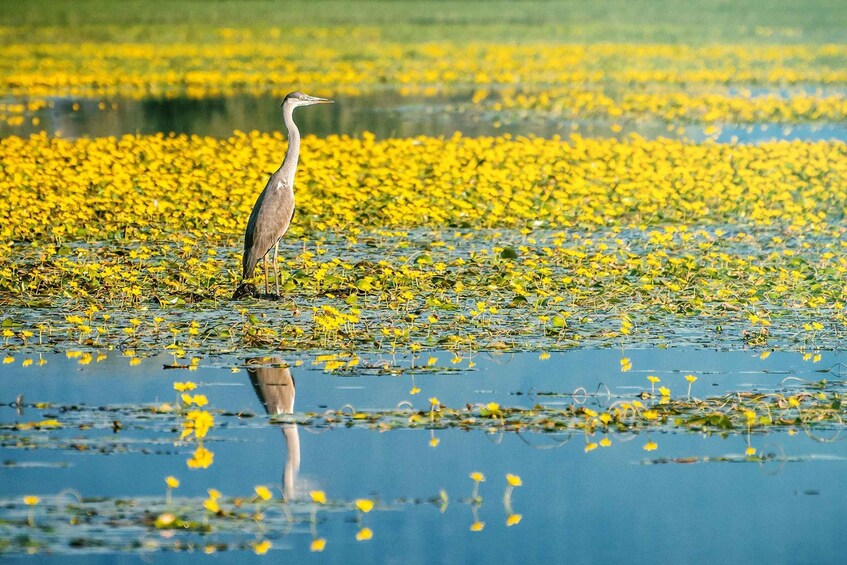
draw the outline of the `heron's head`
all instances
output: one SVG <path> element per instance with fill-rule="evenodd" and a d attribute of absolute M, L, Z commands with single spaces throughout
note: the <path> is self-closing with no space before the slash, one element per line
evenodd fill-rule
<path fill-rule="evenodd" d="M 281 107 L 289 106 L 293 109 L 298 107 L 319 104 L 326 104 L 335 102 L 329 99 L 311 96 L 298 91 L 289 93 L 282 102 Z"/>

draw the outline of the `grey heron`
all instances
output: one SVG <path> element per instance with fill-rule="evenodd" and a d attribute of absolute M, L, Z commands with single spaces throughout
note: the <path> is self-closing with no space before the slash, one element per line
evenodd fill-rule
<path fill-rule="evenodd" d="M 273 268 L 276 294 L 279 295 L 278 257 L 279 241 L 289 228 L 295 210 L 294 181 L 299 158 L 300 142 L 300 133 L 293 119 L 293 111 L 298 107 L 319 104 L 333 103 L 332 100 L 312 96 L 299 92 L 292 92 L 287 95 L 281 105 L 284 123 L 287 129 L 289 142 L 286 154 L 281 166 L 271 176 L 252 209 L 246 228 L 242 265 L 242 281 L 233 295 L 233 300 L 255 293 L 254 287 L 246 281 L 252 277 L 254 270 L 260 259 L 264 259 L 265 283 L 265 294 L 269 294 L 268 285 L 268 256 L 273 248 Z"/>

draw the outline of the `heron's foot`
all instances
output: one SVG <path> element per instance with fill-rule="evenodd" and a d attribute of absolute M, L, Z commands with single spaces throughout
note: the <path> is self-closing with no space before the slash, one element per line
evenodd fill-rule
<path fill-rule="evenodd" d="M 252 297 L 257 296 L 256 288 L 254 285 L 247 283 L 241 283 L 237 288 L 233 294 L 232 300 L 236 300 L 241 299 L 247 297 Z"/>

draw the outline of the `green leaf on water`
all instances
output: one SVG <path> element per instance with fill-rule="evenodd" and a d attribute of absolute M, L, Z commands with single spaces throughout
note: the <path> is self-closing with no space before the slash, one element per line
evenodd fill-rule
<path fill-rule="evenodd" d="M 501 258 L 504 259 L 514 260 L 518 258 L 518 255 L 515 249 L 511 247 L 506 247 L 501 250 L 500 255 Z"/>

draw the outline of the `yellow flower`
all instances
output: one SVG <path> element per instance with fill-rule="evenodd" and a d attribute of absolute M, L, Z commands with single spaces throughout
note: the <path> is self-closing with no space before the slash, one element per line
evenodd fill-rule
<path fill-rule="evenodd" d="M 373 533 L 371 529 L 367 527 L 364 527 L 358 531 L 356 535 L 356 541 L 364 541 L 372 539 Z"/>
<path fill-rule="evenodd" d="M 185 429 L 181 435 L 181 439 L 193 432 L 197 438 L 204 438 L 207 434 L 209 429 L 214 426 L 214 419 L 211 413 L 201 410 L 193 410 L 186 414 L 186 419 L 183 425 Z"/>
<path fill-rule="evenodd" d="M 494 412 L 499 411 L 500 407 L 501 406 L 497 403 L 495 402 L 491 402 L 486 405 L 486 409 L 489 411 Z"/>
<path fill-rule="evenodd" d="M 321 552 L 325 549 L 326 543 L 326 538 L 318 538 L 311 541 L 310 547 L 310 551 L 315 552 Z"/>
<path fill-rule="evenodd" d="M 265 486 L 256 486 L 254 490 L 261 499 L 265 501 L 272 500 L 273 496 L 270 490 Z"/>
<path fill-rule="evenodd" d="M 748 456 L 752 456 L 756 454 L 756 448 L 751 446 L 748 446 L 745 451 L 745 454 Z"/>
<path fill-rule="evenodd" d="M 209 498 L 213 500 L 217 500 L 221 498 L 222 497 L 222 493 L 216 489 L 212 488 L 208 489 L 207 490 L 207 491 Z"/>
<path fill-rule="evenodd" d="M 181 392 L 194 390 L 197 386 L 195 383 L 188 381 L 184 382 L 174 382 L 173 387 L 176 391 Z"/>
<path fill-rule="evenodd" d="M 485 522 L 484 522 L 477 520 L 472 523 L 470 527 L 470 531 L 475 532 L 479 532 L 483 530 L 485 526 Z"/>
<path fill-rule="evenodd" d="M 355 507 L 364 513 L 368 513 L 374 508 L 374 504 L 373 500 L 367 499 L 357 499 L 355 502 Z"/>
<path fill-rule="evenodd" d="M 584 452 L 587 453 L 591 451 L 592 451 L 598 447 L 597 443 L 592 442 L 585 445 Z"/>
<path fill-rule="evenodd" d="M 652 375 L 648 376 L 647 375 L 647 379 L 650 383 L 655 384 L 659 382 L 660 382 L 660 378 Z"/>
<path fill-rule="evenodd" d="M 658 446 L 655 442 L 651 441 L 647 441 L 649 442 L 642 447 L 646 451 L 651 451 L 656 450 Z"/>
<path fill-rule="evenodd" d="M 253 547 L 255 554 L 260 555 L 265 555 L 272 546 L 272 542 L 268 540 L 264 540 L 254 544 Z"/>
<path fill-rule="evenodd" d="M 485 477 L 483 473 L 479 472 L 473 472 L 469 475 L 472 480 L 473 480 L 477 482 L 485 482 Z"/>
<path fill-rule="evenodd" d="M 311 498 L 313 502 L 320 504 L 326 504 L 327 500 L 326 496 L 324 491 L 320 490 L 314 490 L 309 493 Z"/>
<path fill-rule="evenodd" d="M 507 518 L 506 523 L 507 527 L 510 527 L 519 524 L 522 518 L 522 514 L 509 514 Z"/>
<path fill-rule="evenodd" d="M 436 437 L 432 437 L 429 441 L 429 446 L 433 448 L 437 447 L 440 443 L 440 439 Z"/>
<path fill-rule="evenodd" d="M 172 476 L 169 476 L 165 478 L 166 485 L 167 483 L 168 488 L 178 488 L 180 484 L 179 480 Z"/>
<path fill-rule="evenodd" d="M 23 501 L 25 505 L 32 506 L 36 505 L 40 502 L 40 498 L 37 496 L 32 495 L 28 495 L 23 497 Z"/>
<path fill-rule="evenodd" d="M 689 382 L 689 383 L 693 383 L 697 381 L 697 377 L 693 375 L 690 374 L 685 376 L 685 380 Z"/>
<path fill-rule="evenodd" d="M 612 445 L 610 438 L 606 437 L 605 437 L 600 440 L 599 445 L 602 447 L 608 447 Z"/>
<path fill-rule="evenodd" d="M 410 389 L 409 393 L 410 395 L 414 395 L 420 393 L 421 391 L 420 387 L 414 386 Z"/>
<path fill-rule="evenodd" d="M 210 498 L 204 501 L 203 506 L 205 509 L 213 513 L 218 513 L 220 509 L 218 504 L 216 500 Z"/>
<path fill-rule="evenodd" d="M 430 403 L 434 408 L 437 408 L 440 404 L 440 403 L 437 397 L 432 397 L 428 399 Z"/>

